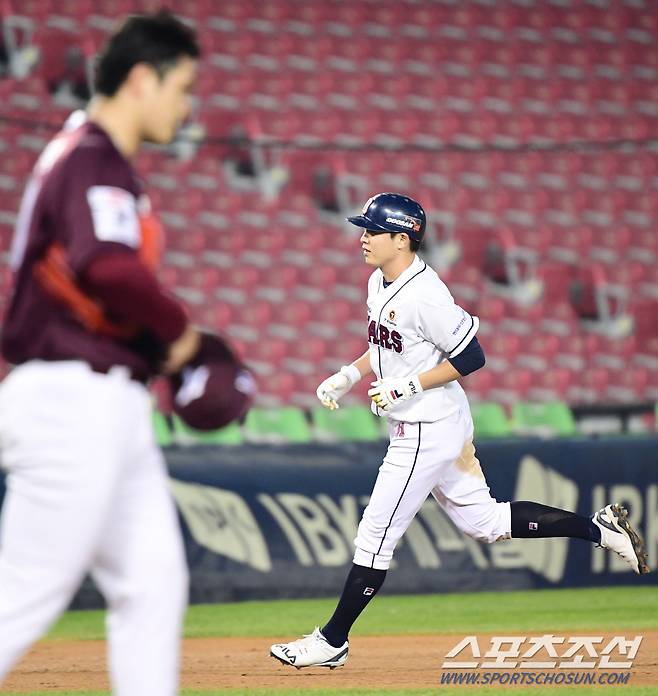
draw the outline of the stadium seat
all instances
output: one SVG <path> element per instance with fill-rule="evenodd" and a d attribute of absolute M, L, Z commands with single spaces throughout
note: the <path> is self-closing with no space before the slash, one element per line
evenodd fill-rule
<path fill-rule="evenodd" d="M 291 399 L 296 387 L 296 380 L 294 376 L 284 371 L 279 371 L 275 370 L 272 374 L 262 378 L 259 374 L 256 375 L 257 379 L 258 389 L 255 399 L 256 405 L 260 407 L 277 407 L 281 405 L 290 403 Z"/>
<path fill-rule="evenodd" d="M 492 402 L 471 403 L 471 409 L 474 425 L 474 434 L 476 439 L 485 438 L 506 437 L 512 435 L 512 430 L 503 408 L 499 403 Z"/>
<path fill-rule="evenodd" d="M 317 3 L 200 0 L 186 5 L 182 14 L 198 26 L 207 60 L 195 90 L 195 109 L 210 138 L 187 162 L 154 148 L 140 154 L 137 168 L 145 173 L 154 209 L 163 215 L 168 250 L 160 279 L 187 303 L 193 322 L 225 331 L 252 351 L 261 388 L 258 406 L 311 405 L 314 382 L 355 357 L 356 338 L 363 335 L 365 287 L 372 268 L 360 263 L 358 233 L 342 234 L 342 208 L 361 205 L 367 192 L 397 189 L 416 193 L 445 237 L 461 247 L 461 257 L 451 268 L 437 268 L 459 304 L 481 317 L 480 334 L 490 365 L 463 382 L 475 401 L 566 400 L 572 403 L 603 403 L 650 397 L 657 381 L 637 370 L 617 389 L 622 366 L 650 367 L 658 326 L 658 238 L 656 234 L 658 155 L 644 144 L 618 149 L 615 140 L 657 137 L 658 14 L 649 0 L 576 3 L 341 2 Z M 68 107 L 53 102 L 45 85 L 80 72 L 68 64 L 68 49 L 96 50 L 117 17 L 131 10 L 131 0 L 109 0 L 101 6 L 93 0 L 15 0 L 8 5 L 30 25 L 29 38 L 43 58 L 19 79 L 10 73 L 0 80 L 0 113 L 13 118 L 0 124 L 4 169 L 0 182 L 0 254 L 6 254 L 26 176 L 49 133 L 27 132 L 25 124 L 41 113 L 44 123 L 60 124 Z M 536 280 L 543 282 L 544 293 L 534 304 L 522 304 L 484 276 L 487 253 L 501 230 L 537 255 Z M 586 332 L 600 328 L 600 301 L 610 296 L 610 318 L 617 319 L 614 287 L 626 289 L 636 348 L 619 350 L 623 326 L 614 342 Z M 318 146 L 277 148 L 225 141 L 227 137 L 247 134 Z M 279 368 L 285 358 L 299 360 L 305 374 L 290 375 Z M 336 143 L 381 144 L 382 148 L 340 152 Z M 308 356 L 290 355 L 300 335 L 311 340 Z M 610 143 L 605 147 L 563 147 L 571 138 Z M 348 402 L 366 402 L 366 380 L 348 395 Z M 9 295 L 0 265 L 0 310 Z M 486 148 L 451 151 L 450 144 L 486 144 Z M 329 341 L 334 326 L 343 326 L 340 346 Z M 432 261 L 434 234 L 426 243 L 427 261 Z M 521 376 L 502 374 L 506 360 Z M 542 143 L 521 150 L 495 146 Z M 494 279 L 506 279 L 504 267 L 495 269 Z"/>
<path fill-rule="evenodd" d="M 239 445 L 243 443 L 243 437 L 239 423 L 234 422 L 223 428 L 211 431 L 200 431 L 189 427 L 179 418 L 174 413 L 172 417 L 173 427 L 173 439 L 176 444 L 187 445 Z"/>
<path fill-rule="evenodd" d="M 572 371 L 566 368 L 557 368 L 549 362 L 545 366 L 535 373 L 535 378 L 531 387 L 528 393 L 529 398 L 536 402 L 543 402 L 548 403 L 556 401 L 567 400 L 569 391 L 574 381 L 574 375 Z"/>
<path fill-rule="evenodd" d="M 494 382 L 494 374 L 491 370 L 485 369 L 481 369 L 459 380 L 465 390 L 470 402 L 478 401 L 481 402 L 488 401 L 489 393 Z"/>
<path fill-rule="evenodd" d="M 244 426 L 245 437 L 248 441 L 257 442 L 282 443 L 307 443 L 311 441 L 311 432 L 303 411 L 294 407 L 283 407 L 270 409 L 252 408 L 247 415 Z"/>
<path fill-rule="evenodd" d="M 353 406 L 342 406 L 339 410 L 331 411 L 322 406 L 314 408 L 311 413 L 312 423 L 316 438 L 321 441 L 374 441 L 381 438 L 379 427 L 375 417 L 368 406 L 360 405 Z"/>
<path fill-rule="evenodd" d="M 547 436 L 571 436 L 576 434 L 576 429 L 574 417 L 568 405 L 562 402 L 536 403 L 520 402 L 512 405 L 512 428 L 517 434 Z"/>

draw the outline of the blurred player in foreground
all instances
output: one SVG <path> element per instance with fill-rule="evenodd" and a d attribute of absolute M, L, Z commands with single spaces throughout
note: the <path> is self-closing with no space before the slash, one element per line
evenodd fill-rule
<path fill-rule="evenodd" d="M 144 382 L 158 372 L 173 373 L 194 356 L 200 339 L 180 305 L 165 292 L 154 276 L 155 240 L 148 218 L 149 206 L 131 162 L 143 142 L 169 143 L 190 110 L 189 98 L 200 52 L 194 34 L 173 16 L 164 13 L 130 17 L 111 38 L 99 59 L 93 98 L 83 124 L 63 130 L 45 148 L 28 183 L 19 214 L 12 250 L 15 284 L 2 335 L 2 354 L 15 367 L 0 388 L 0 451 L 8 479 L 0 529 L 0 682 L 30 645 L 43 635 L 68 605 L 86 573 L 90 571 L 108 604 L 109 662 L 114 693 L 123 696 L 170 696 L 178 692 L 179 650 L 182 619 L 187 603 L 188 579 L 181 534 L 161 452 L 153 437 L 150 397 Z"/>
<path fill-rule="evenodd" d="M 649 572 L 643 541 L 628 522 L 626 510 L 617 505 L 608 505 L 590 518 L 530 501 L 498 502 L 491 496 L 473 447 L 473 423 L 466 395 L 457 380 L 484 366 L 485 356 L 476 336 L 480 321 L 456 305 L 447 287 L 416 253 L 425 232 L 426 216 L 421 204 L 400 194 L 381 193 L 368 200 L 361 214 L 348 220 L 363 230 L 360 241 L 366 263 L 375 268 L 368 282 L 368 351 L 320 384 L 316 395 L 327 408 L 338 408 L 338 402 L 358 380 L 374 372 L 376 378 L 369 392 L 375 414 L 388 417 L 390 444 L 359 526 L 353 565 L 334 613 L 324 627 L 299 640 L 271 646 L 271 656 L 294 667 L 325 666 L 332 668 L 345 664 L 348 654 L 348 634 L 354 622 L 383 584 L 396 545 L 430 493 L 462 532 L 487 544 L 510 538 L 572 537 L 584 539 L 617 552 L 637 574 Z"/>

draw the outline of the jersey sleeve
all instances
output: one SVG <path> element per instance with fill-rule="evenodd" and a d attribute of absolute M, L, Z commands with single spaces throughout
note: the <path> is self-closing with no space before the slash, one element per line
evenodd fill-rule
<path fill-rule="evenodd" d="M 467 347 L 479 329 L 479 320 L 477 316 L 472 316 L 457 304 L 448 296 L 437 301 L 425 300 L 419 304 L 419 320 L 421 335 L 435 345 L 450 358 L 456 357 Z"/>
<path fill-rule="evenodd" d="M 56 201 L 59 232 L 58 239 L 64 246 L 68 263 L 75 273 L 80 273 L 94 257 L 107 251 L 130 250 L 135 252 L 139 249 L 141 236 L 136 197 L 129 170 L 114 158 L 102 162 L 99 156 L 93 157 L 93 151 L 78 157 L 74 157 L 62 173 L 66 178 L 60 189 L 61 201 Z"/>

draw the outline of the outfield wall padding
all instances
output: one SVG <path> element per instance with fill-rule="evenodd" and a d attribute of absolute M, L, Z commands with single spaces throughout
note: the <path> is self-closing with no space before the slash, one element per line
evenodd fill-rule
<path fill-rule="evenodd" d="M 352 558 L 356 528 L 387 446 L 385 442 L 364 444 L 169 448 L 165 453 L 183 530 L 191 575 L 191 598 L 194 603 L 262 598 L 334 597 L 341 589 Z M 578 539 L 514 540 L 485 545 L 470 540 L 457 530 L 433 499 L 428 499 L 397 549 L 385 586 L 386 593 L 444 592 L 657 583 L 658 572 L 637 578 L 617 556 Z M 632 521 L 646 537 L 650 566 L 658 557 L 658 437 L 593 439 L 481 441 L 477 451 L 493 495 L 499 500 L 534 500 L 588 515 L 608 502 L 620 501 L 628 506 Z M 97 606 L 100 599 L 88 580 L 76 598 L 75 606 Z M 5 491 L 0 480 L 0 497 Z"/>

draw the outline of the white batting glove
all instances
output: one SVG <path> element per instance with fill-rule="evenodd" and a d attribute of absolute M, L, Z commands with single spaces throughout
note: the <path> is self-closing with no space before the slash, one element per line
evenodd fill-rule
<path fill-rule="evenodd" d="M 391 410 L 397 404 L 410 399 L 419 394 L 423 391 L 418 375 L 405 378 L 398 378 L 379 380 L 371 383 L 372 387 L 368 392 L 368 394 L 377 407 L 387 412 Z"/>
<path fill-rule="evenodd" d="M 332 410 L 339 409 L 338 400 L 344 396 L 362 377 L 357 367 L 353 365 L 342 366 L 339 371 L 323 381 L 318 387 L 316 391 L 317 396 L 322 405 Z"/>

